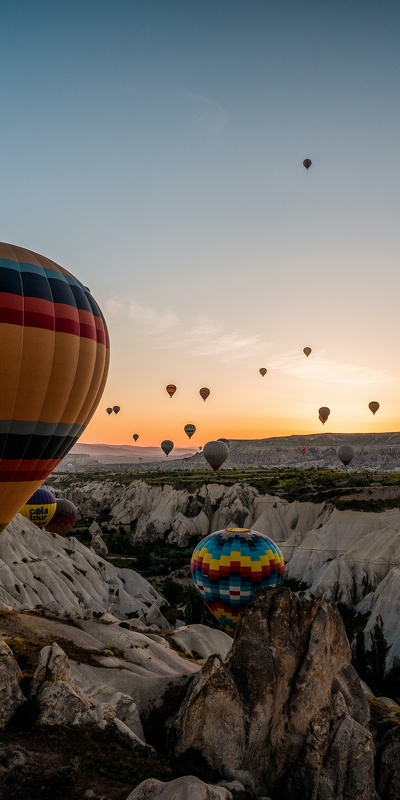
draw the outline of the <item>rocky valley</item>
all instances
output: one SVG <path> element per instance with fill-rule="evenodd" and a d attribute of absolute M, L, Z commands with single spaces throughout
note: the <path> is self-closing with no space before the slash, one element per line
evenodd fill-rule
<path fill-rule="evenodd" d="M 18 515 L 0 536 L 1 730 L 0 797 L 54 800 L 143 800 L 147 799 L 242 800 L 392 800 L 400 796 L 399 748 L 400 740 L 399 626 L 400 532 L 397 479 L 314 471 L 307 473 L 283 471 L 245 475 L 229 471 L 208 481 L 193 474 L 188 484 L 182 475 L 144 480 L 126 475 L 53 475 L 47 485 L 56 493 L 74 500 L 81 518 L 68 538 L 44 531 Z M 250 527 L 275 539 L 285 556 L 286 576 L 284 587 L 260 590 L 241 619 L 234 641 L 210 620 L 200 621 L 188 609 L 189 563 L 192 546 L 210 532 L 229 526 Z"/>

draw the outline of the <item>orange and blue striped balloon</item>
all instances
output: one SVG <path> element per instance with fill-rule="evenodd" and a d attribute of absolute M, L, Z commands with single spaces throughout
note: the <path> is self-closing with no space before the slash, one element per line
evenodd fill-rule
<path fill-rule="evenodd" d="M 100 309 L 88 289 L 66 270 L 43 256 L 22 248 L 2 243 L 0 249 L 0 532 L 66 454 L 81 435 L 92 416 L 102 395 L 108 371 L 109 343 L 106 324 Z"/>
<path fill-rule="evenodd" d="M 192 579 L 197 590 L 205 603 L 227 633 L 231 633 L 235 631 L 240 616 L 252 598 L 256 590 L 264 586 L 275 586 L 283 582 L 284 574 L 284 557 L 278 546 L 266 536 L 248 528 L 228 528 L 208 535 L 197 545 L 193 553 L 190 566 Z"/>

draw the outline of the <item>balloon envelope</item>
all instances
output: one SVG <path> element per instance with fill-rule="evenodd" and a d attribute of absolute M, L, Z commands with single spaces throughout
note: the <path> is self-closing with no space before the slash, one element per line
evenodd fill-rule
<path fill-rule="evenodd" d="M 284 574 L 284 558 L 278 546 L 268 537 L 250 529 L 240 528 L 228 528 L 208 535 L 196 546 L 191 559 L 191 574 L 193 582 L 202 599 L 224 629 L 229 633 L 234 632 L 241 614 L 252 598 L 256 590 L 263 586 L 275 586 L 283 582 Z"/>
<path fill-rule="evenodd" d="M 229 440 L 223 437 L 222 437 L 217 440 L 217 441 L 222 442 L 224 442 L 228 447 L 229 449 L 229 444 L 230 444 Z"/>
<path fill-rule="evenodd" d="M 307 451 L 307 447 L 305 446 L 301 446 L 299 449 L 300 453 L 304 456 Z"/>
<path fill-rule="evenodd" d="M 20 513 L 40 528 L 44 528 L 51 520 L 56 510 L 56 500 L 53 494 L 49 490 L 39 487 L 29 499 L 25 505 L 21 508 Z"/>
<path fill-rule="evenodd" d="M 339 446 L 336 451 L 336 454 L 340 461 L 346 466 L 352 461 L 356 454 L 356 452 L 353 446 L 346 444 Z"/>
<path fill-rule="evenodd" d="M 101 312 L 93 297 L 79 281 L 63 268 L 43 256 L 12 245 L 0 244 L 0 373 L 1 381 L 0 404 L 0 532 L 72 447 L 83 432 L 94 412 L 102 395 L 108 371 L 109 347 L 107 328 Z"/>
<path fill-rule="evenodd" d="M 264 377 L 267 372 L 267 369 L 263 367 L 259 369 L 260 374 Z"/>
<path fill-rule="evenodd" d="M 312 351 L 310 347 L 307 347 L 303 348 L 303 350 L 304 354 L 308 357 Z"/>
<path fill-rule="evenodd" d="M 134 435 L 133 433 L 133 438 L 135 442 L 138 440 L 139 436 L 136 432 Z"/>
<path fill-rule="evenodd" d="M 208 388 L 204 387 L 199 390 L 199 393 L 201 397 L 202 397 L 205 402 L 206 400 L 210 394 L 210 390 Z"/>
<path fill-rule="evenodd" d="M 73 528 L 78 518 L 78 511 L 73 502 L 63 498 L 56 498 L 56 510 L 50 522 L 45 525 L 47 531 L 55 533 L 65 537 Z"/>
<path fill-rule="evenodd" d="M 170 384 L 166 386 L 166 390 L 170 397 L 172 398 L 172 397 L 176 391 L 177 387 L 175 385 L 171 384 Z"/>
<path fill-rule="evenodd" d="M 107 406 L 106 411 L 109 415 L 112 414 L 113 410 L 113 408 L 112 407 L 108 407 Z"/>
<path fill-rule="evenodd" d="M 303 160 L 303 166 L 308 170 L 312 164 L 312 163 L 311 159 L 307 158 Z"/>
<path fill-rule="evenodd" d="M 193 435 L 195 433 L 196 429 L 195 425 L 191 424 L 188 424 L 184 426 L 184 430 L 187 435 L 189 438 L 190 439 Z"/>
<path fill-rule="evenodd" d="M 378 409 L 379 409 L 380 405 L 377 401 L 371 401 L 368 406 L 372 413 L 375 414 Z"/>
<path fill-rule="evenodd" d="M 174 447 L 174 443 L 170 440 L 163 440 L 160 446 L 164 453 L 165 453 L 167 457 Z"/>
<path fill-rule="evenodd" d="M 327 407 L 321 407 L 318 412 L 319 414 L 319 418 L 323 424 L 326 422 L 330 414 L 330 409 Z"/>
<path fill-rule="evenodd" d="M 226 443 L 218 440 L 216 441 L 211 441 L 206 443 L 203 448 L 203 454 L 206 460 L 215 472 L 220 468 L 227 458 L 229 454 L 229 449 Z"/>
<path fill-rule="evenodd" d="M 120 407 L 116 405 L 116 406 L 113 407 L 113 410 L 115 414 L 118 414 L 120 410 Z"/>

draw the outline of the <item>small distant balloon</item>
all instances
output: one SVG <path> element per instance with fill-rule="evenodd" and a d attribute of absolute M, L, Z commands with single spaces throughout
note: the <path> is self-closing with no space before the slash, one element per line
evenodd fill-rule
<path fill-rule="evenodd" d="M 273 540 L 253 530 L 245 528 L 227 528 L 208 535 L 197 544 L 191 559 L 190 570 L 193 583 L 204 602 L 226 632 L 233 633 L 243 612 L 258 589 L 264 586 L 275 587 L 283 582 L 285 564 L 283 554 Z"/>
<path fill-rule="evenodd" d="M 196 430 L 196 426 L 193 424 L 187 424 L 184 426 L 184 430 L 187 435 L 189 439 L 193 436 Z"/>
<path fill-rule="evenodd" d="M 371 401 L 368 406 L 372 413 L 375 415 L 376 411 L 379 409 L 380 405 L 377 401 Z"/>
<path fill-rule="evenodd" d="M 213 470 L 217 471 L 227 459 L 229 454 L 229 449 L 226 443 L 221 441 L 213 441 L 207 442 L 203 449 L 203 453 L 204 457 Z"/>
<path fill-rule="evenodd" d="M 137 433 L 135 433 L 132 438 L 133 438 L 135 442 L 138 440 L 139 436 Z"/>
<path fill-rule="evenodd" d="M 176 386 L 172 384 L 168 384 L 166 387 L 166 390 L 170 397 L 171 398 L 175 393 L 177 388 Z"/>
<path fill-rule="evenodd" d="M 163 440 L 161 443 L 161 448 L 165 454 L 167 457 L 171 451 L 172 451 L 174 447 L 174 443 L 170 440 Z"/>
<path fill-rule="evenodd" d="M 307 447 L 306 446 L 302 446 L 299 448 L 299 452 L 303 455 L 305 455 L 307 451 Z"/>
<path fill-rule="evenodd" d="M 120 410 L 120 408 L 117 404 L 116 406 L 113 406 L 113 410 L 115 414 L 118 414 Z"/>
<path fill-rule="evenodd" d="M 322 423 L 325 424 L 330 414 L 330 409 L 327 407 L 321 407 L 319 410 L 319 418 Z"/>
<path fill-rule="evenodd" d="M 47 531 L 55 533 L 62 536 L 66 536 L 73 528 L 78 518 L 78 511 L 73 502 L 63 498 L 56 498 L 56 510 L 50 522 L 45 526 Z"/>
<path fill-rule="evenodd" d="M 348 444 L 344 444 L 339 446 L 336 451 L 336 454 L 340 461 L 346 466 L 352 461 L 356 454 L 354 447 Z"/>
<path fill-rule="evenodd" d="M 202 446 L 199 446 L 198 450 L 199 449 L 200 452 L 202 450 Z"/>
<path fill-rule="evenodd" d="M 204 387 L 199 390 L 199 393 L 203 400 L 206 401 L 206 400 L 210 394 L 210 390 L 208 388 Z"/>
<path fill-rule="evenodd" d="M 45 528 L 52 518 L 56 511 L 56 498 L 49 490 L 39 487 L 29 499 L 25 505 L 21 508 L 20 512 L 24 517 L 33 522 L 38 528 Z"/>
<path fill-rule="evenodd" d="M 303 350 L 304 354 L 308 357 L 312 351 L 310 347 L 307 347 L 303 348 Z"/>
<path fill-rule="evenodd" d="M 312 163 L 311 159 L 307 158 L 303 160 L 303 166 L 308 170 L 312 164 Z"/>
<path fill-rule="evenodd" d="M 263 367 L 259 369 L 260 374 L 264 377 L 267 372 L 267 369 L 264 367 Z"/>
<path fill-rule="evenodd" d="M 112 414 L 113 410 L 113 408 L 111 407 L 110 407 L 106 408 L 107 415 L 108 413 L 109 415 Z"/>

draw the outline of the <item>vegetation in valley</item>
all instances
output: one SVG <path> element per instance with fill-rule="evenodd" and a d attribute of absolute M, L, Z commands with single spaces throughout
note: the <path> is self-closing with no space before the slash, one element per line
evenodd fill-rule
<path fill-rule="evenodd" d="M 237 483 L 254 486 L 261 494 L 271 494 L 289 501 L 312 502 L 329 501 L 339 508 L 350 508 L 366 510 L 380 510 L 384 507 L 397 507 L 400 503 L 400 472 L 348 471 L 344 469 L 327 469 L 313 468 L 301 469 L 290 467 L 250 467 L 222 469 L 214 473 L 207 469 L 193 470 L 147 471 L 100 472 L 87 474 L 62 475 L 58 479 L 58 486 L 67 488 L 71 485 L 87 484 L 88 480 L 103 482 L 110 479 L 121 486 L 127 486 L 137 479 L 151 486 L 160 486 L 169 485 L 178 490 L 184 490 L 195 493 L 203 484 L 216 484 L 231 486 Z M 385 497 L 387 489 L 391 489 L 391 497 Z"/>

